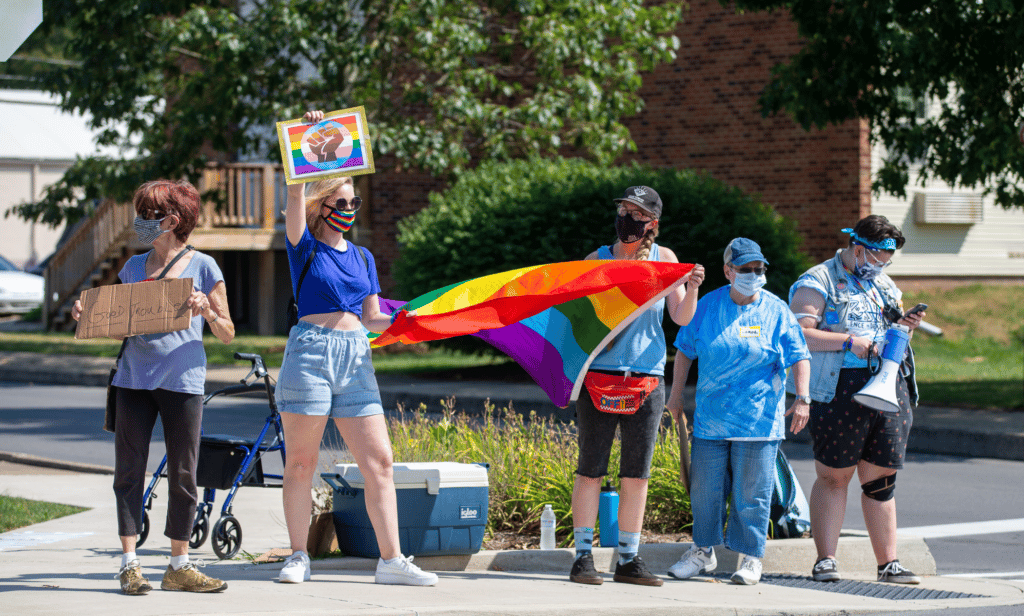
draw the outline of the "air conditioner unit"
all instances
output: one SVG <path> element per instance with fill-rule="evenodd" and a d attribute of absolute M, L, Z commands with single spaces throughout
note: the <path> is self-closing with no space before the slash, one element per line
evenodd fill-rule
<path fill-rule="evenodd" d="M 975 224 L 983 221 L 983 204 L 981 195 L 975 194 L 953 193 L 925 193 L 919 192 L 914 194 L 915 221 L 919 224 Z"/>

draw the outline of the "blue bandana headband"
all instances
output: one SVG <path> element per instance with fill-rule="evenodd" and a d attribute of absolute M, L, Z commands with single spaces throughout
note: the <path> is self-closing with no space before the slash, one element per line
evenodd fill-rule
<path fill-rule="evenodd" d="M 868 248 L 876 250 L 890 250 L 895 251 L 897 248 L 895 238 L 887 238 L 879 242 L 870 241 L 861 237 L 851 228 L 846 228 L 841 230 L 842 232 L 850 235 L 854 241 Z"/>

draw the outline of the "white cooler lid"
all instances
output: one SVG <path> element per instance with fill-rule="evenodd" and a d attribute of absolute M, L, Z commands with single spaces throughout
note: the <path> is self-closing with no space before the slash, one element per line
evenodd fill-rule
<path fill-rule="evenodd" d="M 393 470 L 396 489 L 418 489 L 426 488 L 429 494 L 437 494 L 441 488 L 475 487 L 487 487 L 488 483 L 487 469 L 481 465 L 452 462 L 415 462 L 413 463 L 394 463 Z M 337 464 L 334 470 L 353 488 L 365 489 L 365 481 L 356 464 Z"/>

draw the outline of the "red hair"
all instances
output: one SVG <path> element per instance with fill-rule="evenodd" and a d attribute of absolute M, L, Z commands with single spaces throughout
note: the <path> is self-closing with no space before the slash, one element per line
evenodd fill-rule
<path fill-rule="evenodd" d="M 186 241 L 195 227 L 198 220 L 200 197 L 197 189 L 187 181 L 154 180 L 144 184 L 137 189 L 133 198 L 133 205 L 138 215 L 143 216 L 149 213 L 154 213 L 161 217 L 168 215 L 176 215 L 179 219 L 179 223 L 173 232 L 178 240 L 182 242 Z"/>

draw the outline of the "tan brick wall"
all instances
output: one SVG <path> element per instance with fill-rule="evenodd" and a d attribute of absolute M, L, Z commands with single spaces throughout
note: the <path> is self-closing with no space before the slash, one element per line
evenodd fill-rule
<path fill-rule="evenodd" d="M 762 118 L 755 101 L 769 78 L 771 68 L 801 48 L 796 28 L 785 12 L 738 14 L 714 1 L 695 1 L 677 33 L 682 44 L 676 61 L 645 76 L 641 94 L 647 104 L 643 113 L 626 121 L 639 151 L 623 158 L 657 166 L 700 169 L 751 194 L 758 194 L 782 215 L 795 219 L 805 240 L 804 249 L 817 260 L 824 260 L 847 240 L 838 230 L 870 213 L 870 153 L 866 123 L 854 121 L 808 133 L 786 116 Z M 383 171 L 373 175 L 372 247 L 377 258 L 384 294 L 394 288 L 389 269 L 398 255 L 396 221 L 427 205 L 427 192 L 441 190 L 442 184 L 426 175 Z"/>

